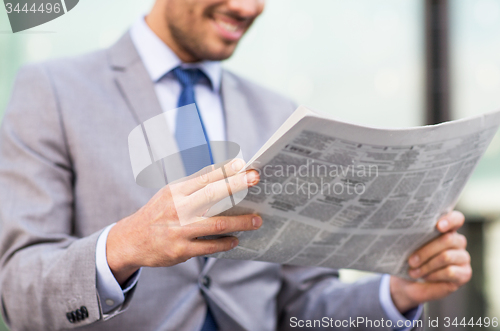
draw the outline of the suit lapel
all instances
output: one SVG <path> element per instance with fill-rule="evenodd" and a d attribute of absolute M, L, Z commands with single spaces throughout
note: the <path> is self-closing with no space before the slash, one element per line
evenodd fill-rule
<path fill-rule="evenodd" d="M 163 113 L 154 89 L 154 85 L 143 64 L 130 36 L 130 33 L 126 33 L 117 43 L 108 50 L 108 56 L 111 68 L 114 73 L 116 85 L 138 125 L 153 117 Z"/>
<path fill-rule="evenodd" d="M 127 107 L 136 121 L 137 125 L 141 124 L 143 132 L 150 134 L 143 123 L 152 118 L 163 113 L 162 109 L 155 91 L 154 84 L 145 67 L 133 43 L 129 33 L 126 33 L 115 45 L 108 50 L 109 63 L 114 75 L 115 84 Z M 157 158 L 158 152 L 161 156 L 165 149 L 165 145 L 172 146 L 172 150 L 177 150 L 176 144 L 173 136 L 170 131 L 167 123 L 163 123 L 160 135 L 156 134 L 146 137 L 152 164 Z M 173 154 L 172 159 L 180 163 L 180 158 L 176 158 Z M 165 116 L 160 119 L 166 122 L 167 120 Z M 171 175 L 178 178 L 177 172 Z"/>
<path fill-rule="evenodd" d="M 233 75 L 224 70 L 222 74 L 221 88 L 222 100 L 225 116 L 226 124 L 227 140 L 239 144 L 243 153 L 245 161 L 249 160 L 259 148 L 259 144 L 260 140 L 258 134 L 259 130 L 256 126 L 257 120 L 252 113 L 251 101 L 241 88 L 238 82 Z"/>

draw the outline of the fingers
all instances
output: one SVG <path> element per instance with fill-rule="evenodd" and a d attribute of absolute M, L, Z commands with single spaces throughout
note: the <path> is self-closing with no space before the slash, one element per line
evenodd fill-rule
<path fill-rule="evenodd" d="M 205 187 L 210 184 L 224 179 L 224 178 L 233 176 L 239 172 L 245 165 L 244 161 L 240 159 L 236 159 L 226 164 L 222 167 L 217 167 L 213 165 L 206 167 L 198 172 L 182 180 L 178 183 L 175 184 L 180 186 L 177 192 L 187 195 L 191 194 Z"/>
<path fill-rule="evenodd" d="M 454 211 L 444 216 L 439 220 L 437 224 L 437 228 L 441 233 L 445 233 L 451 231 L 455 231 L 462 227 L 464 223 L 465 219 L 464 215 L 460 212 L 456 211 Z"/>
<path fill-rule="evenodd" d="M 446 282 L 456 284 L 457 288 L 461 286 L 469 281 L 472 275 L 472 269 L 469 263 L 461 266 L 455 265 L 451 265 L 445 268 L 443 268 L 432 273 L 425 277 L 424 276 L 424 280 L 431 282 Z"/>
<path fill-rule="evenodd" d="M 461 266 L 467 264 L 469 264 L 471 259 L 469 253 L 465 250 L 461 250 L 453 249 L 444 251 L 432 258 L 428 262 L 424 264 L 420 267 L 409 271 L 410 276 L 415 279 L 427 276 L 436 271 L 447 267 L 452 265 L 456 265 Z"/>
<path fill-rule="evenodd" d="M 190 206 L 191 210 L 197 214 L 201 215 L 208 209 L 216 203 L 232 194 L 236 193 L 245 189 L 257 182 L 258 182 L 258 174 L 254 170 L 247 173 L 240 173 L 225 179 L 210 183 L 187 197 L 185 202 L 186 206 Z"/>
<path fill-rule="evenodd" d="M 189 255 L 192 257 L 198 256 L 209 255 L 221 252 L 228 251 L 234 248 L 238 245 L 238 239 L 234 237 L 224 237 L 217 239 L 209 240 L 197 239 L 193 239 L 189 246 Z"/>
<path fill-rule="evenodd" d="M 409 263 L 410 267 L 414 269 L 419 267 L 428 262 L 430 259 L 444 251 L 452 249 L 465 249 L 467 244 L 466 237 L 456 232 L 449 232 L 437 238 L 421 248 L 414 253 L 409 259 Z"/>
<path fill-rule="evenodd" d="M 185 226 L 189 232 L 189 237 L 194 238 L 212 235 L 218 235 L 234 232 L 255 230 L 260 228 L 262 224 L 262 217 L 255 215 L 243 215 L 241 216 L 220 216 L 205 219 L 201 221 Z"/>

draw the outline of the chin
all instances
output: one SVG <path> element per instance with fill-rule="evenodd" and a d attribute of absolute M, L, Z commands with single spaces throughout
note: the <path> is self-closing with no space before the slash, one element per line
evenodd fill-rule
<path fill-rule="evenodd" d="M 225 60 L 232 56 L 235 50 L 236 46 L 227 47 L 226 45 L 226 47 L 214 48 L 213 47 L 209 48 L 208 47 L 200 54 L 199 58 L 200 58 L 204 60 L 216 61 L 220 61 Z"/>

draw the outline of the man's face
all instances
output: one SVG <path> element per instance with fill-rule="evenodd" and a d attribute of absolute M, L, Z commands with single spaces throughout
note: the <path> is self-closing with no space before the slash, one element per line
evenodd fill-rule
<path fill-rule="evenodd" d="M 171 34 L 176 44 L 182 49 L 198 60 L 221 60 L 226 59 L 232 55 L 239 41 L 258 15 L 263 12 L 265 0 L 167 0 L 165 16 Z"/>

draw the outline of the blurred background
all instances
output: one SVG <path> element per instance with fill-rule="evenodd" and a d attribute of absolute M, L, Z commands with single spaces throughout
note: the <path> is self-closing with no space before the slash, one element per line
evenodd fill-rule
<path fill-rule="evenodd" d="M 422 125 L 480 114 L 500 108 L 500 0 L 308 0 L 267 0 L 266 10 L 243 40 L 234 56 L 223 64 L 226 68 L 290 97 L 299 103 L 330 114 L 342 120 L 368 125 L 388 127 L 404 127 Z M 5 9 L 0 9 L 0 118 L 6 106 L 17 70 L 24 64 L 60 57 L 71 56 L 110 46 L 124 33 L 132 23 L 146 13 L 153 0 L 82 0 L 75 9 L 56 20 L 23 32 L 12 34 Z M 430 304 L 427 309 L 431 317 L 500 317 L 500 256 L 495 255 L 500 252 L 500 135 L 497 135 L 466 188 L 457 208 L 466 214 L 468 222 L 464 230 L 469 240 L 469 249 L 473 258 L 474 277 L 470 284 L 448 299 Z M 341 276 L 348 281 L 359 277 L 359 273 L 344 271 Z"/>

